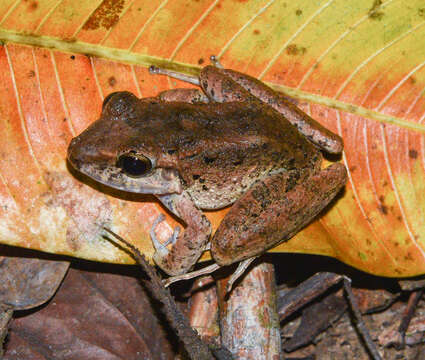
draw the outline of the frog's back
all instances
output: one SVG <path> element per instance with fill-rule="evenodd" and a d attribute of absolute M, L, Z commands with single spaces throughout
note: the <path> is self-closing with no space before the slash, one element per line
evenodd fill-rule
<path fill-rule="evenodd" d="M 151 111 L 143 113 L 149 118 L 149 124 L 146 124 L 144 136 L 148 130 L 154 133 L 163 132 L 162 136 L 156 136 L 156 144 L 164 155 L 171 154 L 177 157 L 176 164 L 184 186 L 198 206 L 205 209 L 215 209 L 232 203 L 255 181 L 273 171 L 291 171 L 314 168 L 320 162 L 321 156 L 319 151 L 299 133 L 292 124 L 271 108 L 254 103 L 248 104 L 242 103 L 202 104 L 170 103 L 165 106 L 161 104 L 153 104 Z"/>

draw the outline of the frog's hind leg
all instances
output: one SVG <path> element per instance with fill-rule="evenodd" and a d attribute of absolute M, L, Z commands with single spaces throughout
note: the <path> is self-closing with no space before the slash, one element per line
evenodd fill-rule
<path fill-rule="evenodd" d="M 257 257 L 256 256 L 244 260 L 238 263 L 238 267 L 237 268 L 230 277 L 226 287 L 226 292 L 230 292 L 236 280 L 244 274 L 246 270 Z"/>
<path fill-rule="evenodd" d="M 205 267 L 198 270 L 183 274 L 170 277 L 164 280 L 163 281 L 164 286 L 167 287 L 171 284 L 175 282 L 183 280 L 188 280 L 197 277 L 209 274 L 210 274 L 222 267 L 221 266 L 215 263 Z"/>
<path fill-rule="evenodd" d="M 167 287 L 171 284 L 175 282 L 183 280 L 188 280 L 197 277 L 213 273 L 215 271 L 221 268 L 220 264 L 214 263 L 210 265 L 202 268 L 198 270 L 183 274 L 170 277 L 164 280 L 163 281 L 164 286 Z M 230 292 L 236 280 L 245 273 L 246 270 L 250 265 L 257 257 L 253 257 L 239 262 L 238 266 L 234 272 L 230 276 L 226 289 L 227 292 Z"/>
<path fill-rule="evenodd" d="M 223 66 L 215 55 L 211 55 L 210 58 L 210 60 L 211 64 L 217 68 L 224 69 L 224 67 Z"/>
<path fill-rule="evenodd" d="M 170 70 L 161 68 L 153 65 L 152 64 L 149 68 L 149 70 L 150 74 L 154 74 L 165 75 L 176 79 L 196 85 L 200 85 L 198 76 L 188 75 L 183 73 Z"/>
<path fill-rule="evenodd" d="M 211 242 L 211 252 L 214 259 L 219 265 L 226 265 L 256 256 L 277 245 L 281 242 L 289 239 L 315 218 L 320 212 L 335 196 L 347 181 L 347 174 L 344 165 L 336 162 L 327 168 L 307 176 L 301 176 L 296 172 L 288 172 L 276 173 L 254 183 L 242 197 L 234 204 L 221 223 Z"/>
<path fill-rule="evenodd" d="M 272 107 L 279 112 L 306 137 L 317 146 L 327 152 L 337 154 L 341 153 L 343 148 L 343 143 L 341 137 L 327 129 L 300 109 L 294 104 L 294 100 L 272 89 L 258 79 L 231 69 L 224 69 L 222 73 L 232 79 L 254 96 Z"/>
<path fill-rule="evenodd" d="M 164 75 L 183 81 L 200 86 L 206 95 L 206 97 L 216 102 L 229 102 L 242 101 L 261 102 L 241 85 L 225 74 L 225 70 L 214 56 L 212 56 L 211 60 L 214 65 L 210 65 L 203 68 L 200 72 L 199 77 L 188 75 L 183 73 L 161 68 L 154 66 L 155 65 L 150 66 L 149 71 L 152 74 L 157 74 Z M 169 101 L 173 101 L 174 93 Z"/>

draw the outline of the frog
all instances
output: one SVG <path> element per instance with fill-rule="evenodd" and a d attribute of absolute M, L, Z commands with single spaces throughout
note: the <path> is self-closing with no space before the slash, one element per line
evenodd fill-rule
<path fill-rule="evenodd" d="M 347 170 L 341 162 L 335 162 L 322 169 L 323 153 L 340 154 L 343 150 L 343 142 L 340 136 L 327 129 L 296 106 L 295 101 L 276 91 L 256 78 L 232 69 L 226 69 L 212 56 L 213 64 L 203 67 L 197 77 L 151 66 L 151 73 L 169 76 L 191 83 L 201 88 L 165 90 L 154 97 L 138 98 L 132 93 L 124 91 L 111 93 L 103 100 L 101 116 L 79 135 L 72 139 L 68 147 L 67 160 L 73 168 L 100 183 L 122 191 L 141 194 L 152 194 L 173 214 L 184 223 L 183 233 L 178 225 L 168 240 L 161 244 L 156 235 L 157 225 L 165 219 L 162 213 L 153 223 L 150 234 L 155 251 L 152 259 L 170 278 L 168 284 L 179 279 L 192 277 L 190 271 L 205 251 L 210 251 L 214 263 L 195 274 L 210 272 L 224 266 L 239 263 L 232 282 L 241 275 L 253 260 L 266 251 L 291 238 L 316 218 L 344 187 L 347 181 Z M 211 224 L 203 210 L 216 210 L 231 207 L 212 236 Z"/>

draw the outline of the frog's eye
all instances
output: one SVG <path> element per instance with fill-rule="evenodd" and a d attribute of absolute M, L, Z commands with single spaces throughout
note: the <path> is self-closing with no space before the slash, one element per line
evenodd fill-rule
<path fill-rule="evenodd" d="M 104 98 L 102 106 L 102 111 L 106 106 L 107 104 L 113 96 L 117 94 L 117 92 L 113 92 L 111 93 Z"/>
<path fill-rule="evenodd" d="M 102 111 L 108 111 L 111 115 L 116 116 L 120 116 L 125 114 L 127 116 L 131 116 L 134 112 L 140 100 L 136 96 L 129 92 L 126 91 L 114 92 L 105 97 L 102 106 Z"/>
<path fill-rule="evenodd" d="M 140 177 L 147 174 L 152 168 L 152 164 L 149 158 L 142 155 L 137 154 L 133 152 L 131 152 L 120 155 L 117 162 L 117 166 L 122 169 L 125 174 L 131 177 Z"/>

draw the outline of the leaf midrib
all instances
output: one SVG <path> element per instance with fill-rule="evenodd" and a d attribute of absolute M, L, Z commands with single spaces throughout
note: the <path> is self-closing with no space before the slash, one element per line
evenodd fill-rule
<path fill-rule="evenodd" d="M 0 41 L 43 48 L 77 54 L 87 55 L 114 61 L 147 67 L 154 65 L 192 75 L 198 75 L 200 67 L 143 54 L 136 53 L 126 50 L 111 48 L 100 45 L 92 44 L 74 39 L 63 39 L 47 36 L 16 32 L 0 28 Z M 343 102 L 336 99 L 277 84 L 268 83 L 272 88 L 285 94 L 293 98 L 321 105 L 356 115 L 386 124 L 399 126 L 416 132 L 425 133 L 425 124 L 418 123 L 377 111 L 372 110 L 355 104 Z"/>

